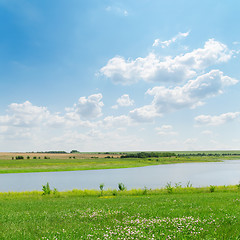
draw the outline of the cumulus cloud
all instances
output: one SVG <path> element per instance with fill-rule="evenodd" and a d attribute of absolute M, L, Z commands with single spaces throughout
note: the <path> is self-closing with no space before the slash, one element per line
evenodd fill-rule
<path fill-rule="evenodd" d="M 17 127 L 32 128 L 40 126 L 52 126 L 56 127 L 62 125 L 64 125 L 66 122 L 63 116 L 61 116 L 57 113 L 51 114 L 47 108 L 45 107 L 38 106 L 34 106 L 31 102 L 27 101 L 23 102 L 25 103 L 13 103 L 8 106 L 7 112 L 8 114 L 0 116 L 0 126 L 15 127 Z"/>
<path fill-rule="evenodd" d="M 26 102 L 20 104 L 16 103 L 13 103 L 8 106 L 8 114 L 6 115 L 0 116 L 0 125 L 9 125 L 22 127 L 29 126 L 34 126 L 45 120 L 49 117 L 50 114 L 46 107 L 40 107 L 32 105 L 33 104 L 28 101 L 24 101 Z"/>
<path fill-rule="evenodd" d="M 195 116 L 195 120 L 198 125 L 210 125 L 214 126 L 221 125 L 234 120 L 238 118 L 240 114 L 240 112 L 229 112 L 217 116 L 205 115 L 200 115 L 196 117 Z"/>
<path fill-rule="evenodd" d="M 222 72 L 218 70 L 213 70 L 208 73 L 198 77 L 194 80 L 188 81 L 184 86 L 180 87 L 179 86 L 172 88 L 168 88 L 160 86 L 149 89 L 146 93 L 155 97 L 152 103 L 158 113 L 168 112 L 171 111 L 176 110 L 187 107 L 191 108 L 195 108 L 197 106 L 204 104 L 203 100 L 207 98 L 215 96 L 222 93 L 225 86 L 233 85 L 239 82 L 235 79 L 231 78 L 227 76 L 224 76 Z"/>
<path fill-rule="evenodd" d="M 226 45 L 213 39 L 209 39 L 205 44 L 203 48 L 196 49 L 191 52 L 184 54 L 179 55 L 175 57 L 167 56 L 169 57 L 162 58 L 153 53 L 151 53 L 145 58 L 140 57 L 133 60 L 130 59 L 126 60 L 121 56 L 117 56 L 109 60 L 106 66 L 105 66 L 100 69 L 100 73 L 109 78 L 115 83 L 124 84 L 122 85 L 137 83 L 140 79 L 149 82 L 175 82 L 175 83 L 184 81 L 196 76 L 199 72 L 204 70 L 208 67 L 218 63 L 227 62 L 232 56 L 233 52 L 228 49 Z"/>
<path fill-rule="evenodd" d="M 72 109 L 67 109 L 67 111 L 71 112 L 67 115 L 70 116 L 72 112 L 72 118 L 76 118 L 76 114 L 81 117 L 79 118 L 86 119 L 91 119 L 99 117 L 102 115 L 102 108 L 104 105 L 102 101 L 102 94 L 100 93 L 96 94 L 94 94 L 89 96 L 88 98 L 84 97 L 80 97 L 78 101 L 74 106 Z"/>
<path fill-rule="evenodd" d="M 112 106 L 112 108 L 117 109 L 119 105 L 121 107 L 125 107 L 132 106 L 134 104 L 134 100 L 130 99 L 130 98 L 128 94 L 125 94 L 123 95 L 119 98 L 117 100 L 117 105 Z"/>
<path fill-rule="evenodd" d="M 166 48 L 167 47 L 171 44 L 183 38 L 185 38 L 189 35 L 190 31 L 183 33 L 180 32 L 175 36 L 171 39 L 170 40 L 162 41 L 160 39 L 156 39 L 153 44 L 153 47 L 156 47 L 160 45 L 162 48 Z"/>
<path fill-rule="evenodd" d="M 161 114 L 157 113 L 155 107 L 152 105 L 148 105 L 138 108 L 135 109 L 131 111 L 130 112 L 129 114 L 132 119 L 137 122 L 151 122 L 157 117 L 161 117 Z"/>

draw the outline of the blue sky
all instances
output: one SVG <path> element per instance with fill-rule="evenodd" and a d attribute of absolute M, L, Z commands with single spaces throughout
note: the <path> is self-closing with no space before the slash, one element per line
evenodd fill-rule
<path fill-rule="evenodd" d="M 36 151 L 59 150 L 99 151 L 170 150 L 212 150 L 239 149 L 240 141 L 239 77 L 240 73 L 239 62 L 240 41 L 239 22 L 239 1 L 204 0 L 198 1 L 183 0 L 173 1 L 152 0 L 104 1 L 54 0 L 50 1 L 0 0 L 0 90 L 0 151 Z"/>

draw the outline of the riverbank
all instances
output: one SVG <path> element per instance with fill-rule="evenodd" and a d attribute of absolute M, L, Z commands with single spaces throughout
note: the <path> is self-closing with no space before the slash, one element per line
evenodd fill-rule
<path fill-rule="evenodd" d="M 240 156 L 222 156 L 224 155 L 216 156 L 193 156 L 189 155 L 183 156 L 161 157 L 139 158 L 126 158 L 114 157 L 109 155 L 104 158 L 97 157 L 85 158 L 78 158 L 78 155 L 65 158 L 60 158 L 62 157 L 52 159 L 48 157 L 37 157 L 34 159 L 28 158 L 30 159 L 0 159 L 0 174 L 9 173 L 19 173 L 42 172 L 72 171 L 85 170 L 110 169 L 126 168 L 141 167 L 154 165 L 169 164 L 183 163 L 200 162 L 217 162 L 230 159 L 240 159 Z"/>
<path fill-rule="evenodd" d="M 148 189 L 142 189 L 125 191 L 113 190 L 76 190 L 64 192 L 60 192 L 54 191 L 48 195 L 42 195 L 43 192 L 5 193 L 0 193 L 0 239 L 101 239 L 174 239 L 238 239 L 240 232 L 239 226 L 240 222 L 240 194 L 239 185 L 217 187 L 211 186 L 204 188 L 194 188 L 190 187 L 184 188 L 175 185 L 171 190 L 170 186 L 166 186 L 165 188 L 152 190 Z"/>

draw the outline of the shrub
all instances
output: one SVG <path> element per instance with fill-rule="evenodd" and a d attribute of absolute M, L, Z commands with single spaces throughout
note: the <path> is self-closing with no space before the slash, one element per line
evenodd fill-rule
<path fill-rule="evenodd" d="M 42 186 L 43 194 L 41 195 L 50 195 L 51 192 L 50 187 L 48 181 L 47 184 Z"/>
<path fill-rule="evenodd" d="M 23 159 L 25 158 L 22 156 L 16 156 L 16 160 Z"/>
<path fill-rule="evenodd" d="M 58 198 L 60 195 L 59 191 L 55 188 L 53 190 L 53 195 L 57 196 Z M 50 189 L 50 191 L 51 191 L 51 190 Z"/>
<path fill-rule="evenodd" d="M 103 192 L 104 184 L 102 184 L 104 183 L 100 184 L 99 189 L 100 187 L 101 193 L 101 197 L 103 194 Z"/>
<path fill-rule="evenodd" d="M 167 183 L 165 187 L 168 193 L 172 193 L 173 191 L 173 187 L 171 186 L 171 182 L 170 182 L 168 183 Z"/>
<path fill-rule="evenodd" d="M 190 181 L 188 181 L 186 187 L 188 188 L 192 187 L 192 183 L 191 185 Z"/>
<path fill-rule="evenodd" d="M 99 187 L 101 191 L 103 191 L 104 186 L 103 182 L 102 185 L 101 183 Z"/>
<path fill-rule="evenodd" d="M 210 191 L 211 193 L 215 191 L 215 186 L 211 185 L 210 186 Z"/>
<path fill-rule="evenodd" d="M 182 188 L 181 182 L 177 182 L 179 183 L 175 183 L 175 188 L 180 189 L 178 188 Z"/>
<path fill-rule="evenodd" d="M 119 183 L 118 186 L 119 191 L 123 191 L 127 189 L 126 188 L 124 184 L 123 183 Z"/>
<path fill-rule="evenodd" d="M 147 195 L 147 191 L 148 191 L 147 187 L 145 186 L 143 190 L 143 195 Z"/>

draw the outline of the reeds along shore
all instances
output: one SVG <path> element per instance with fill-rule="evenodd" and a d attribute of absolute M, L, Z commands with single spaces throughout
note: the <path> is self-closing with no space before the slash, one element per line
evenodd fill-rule
<path fill-rule="evenodd" d="M 4 198 L 39 197 L 45 196 L 52 197 L 69 197 L 74 196 L 83 197 L 87 196 L 96 197 L 105 197 L 128 196 L 154 195 L 167 194 L 196 193 L 231 192 L 240 192 L 240 184 L 224 186 L 216 186 L 212 185 L 205 187 L 192 187 L 190 183 L 188 183 L 188 186 L 183 187 L 180 183 L 176 183 L 172 185 L 168 182 L 164 188 L 154 189 L 144 187 L 143 189 L 132 189 L 128 190 L 126 189 L 122 190 L 112 189 L 104 189 L 100 190 L 94 189 L 83 189 L 85 190 L 76 189 L 65 191 L 59 191 L 55 188 L 51 189 L 49 185 L 49 190 L 44 190 L 47 185 L 48 184 L 44 185 L 42 191 L 34 191 L 12 192 L 0 192 L 0 198 Z"/>

